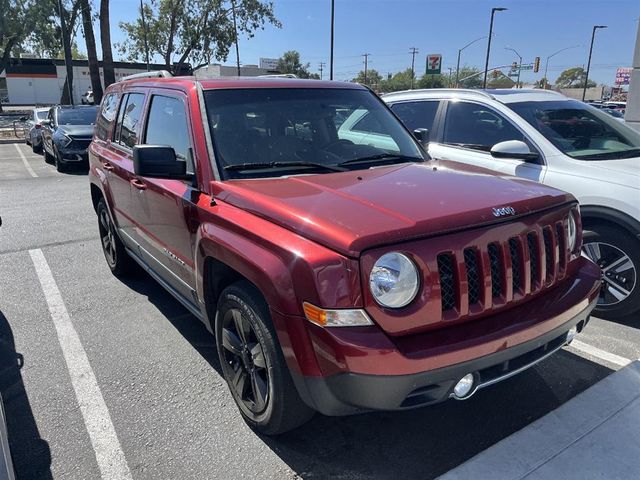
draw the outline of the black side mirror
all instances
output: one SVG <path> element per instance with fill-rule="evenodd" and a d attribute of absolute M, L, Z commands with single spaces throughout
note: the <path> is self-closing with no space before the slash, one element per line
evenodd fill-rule
<path fill-rule="evenodd" d="M 137 145 L 133 149 L 134 174 L 145 177 L 175 179 L 189 179 L 192 177 L 186 173 L 186 162 L 177 160 L 175 152 L 173 148 L 169 146 L 157 145 Z"/>
<path fill-rule="evenodd" d="M 429 130 L 426 128 L 418 128 L 413 131 L 413 133 L 414 137 L 422 144 L 425 149 L 426 149 L 429 143 Z"/>

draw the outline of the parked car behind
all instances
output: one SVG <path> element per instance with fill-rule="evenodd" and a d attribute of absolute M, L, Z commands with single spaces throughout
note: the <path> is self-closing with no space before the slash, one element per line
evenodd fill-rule
<path fill-rule="evenodd" d="M 49 108 L 34 108 L 26 119 L 24 135 L 26 144 L 31 146 L 33 153 L 42 153 L 42 123 L 47 117 Z"/>
<path fill-rule="evenodd" d="M 428 151 L 433 158 L 451 160 L 533 180 L 573 193 L 580 200 L 583 225 L 585 230 L 583 252 L 602 268 L 602 287 L 596 314 L 604 318 L 615 318 L 640 313 L 640 161 L 640 134 L 602 111 L 554 92 L 542 90 L 490 90 L 486 91 L 438 89 L 406 91 L 387 95 L 383 98 L 410 129 L 427 128 L 431 131 Z"/>
<path fill-rule="evenodd" d="M 114 275 L 126 275 L 135 261 L 215 333 L 222 374 L 244 419 L 252 428 L 273 435 L 302 425 L 316 410 L 328 415 L 344 415 L 366 410 L 403 410 L 452 399 L 464 399 L 539 362 L 572 340 L 586 325 L 599 293 L 600 271 L 594 263 L 580 255 L 581 233 L 578 204 L 572 195 L 535 182 L 492 175 L 486 170 L 452 163 L 432 165 L 423 149 L 377 96 L 363 86 L 338 82 L 273 78 L 198 80 L 180 77 L 127 79 L 107 87 L 89 152 L 91 192 L 105 258 Z M 359 135 L 348 135 L 341 125 L 358 125 Z"/>
<path fill-rule="evenodd" d="M 43 123 L 42 138 L 45 159 L 46 163 L 54 163 L 59 172 L 66 171 L 70 165 L 88 165 L 87 150 L 92 138 L 97 111 L 97 106 L 55 106 L 49 110 L 47 118 Z"/>
<path fill-rule="evenodd" d="M 81 103 L 84 105 L 93 105 L 95 104 L 93 91 L 90 87 L 82 96 L 81 99 Z"/>

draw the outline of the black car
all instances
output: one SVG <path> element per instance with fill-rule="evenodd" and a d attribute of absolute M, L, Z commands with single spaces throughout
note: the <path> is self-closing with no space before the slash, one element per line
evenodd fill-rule
<path fill-rule="evenodd" d="M 87 149 L 92 139 L 94 126 L 96 120 L 97 106 L 55 106 L 50 109 L 47 118 L 43 123 L 42 134 L 42 143 L 46 163 L 55 163 L 57 171 L 63 172 L 72 164 L 88 165 Z"/>

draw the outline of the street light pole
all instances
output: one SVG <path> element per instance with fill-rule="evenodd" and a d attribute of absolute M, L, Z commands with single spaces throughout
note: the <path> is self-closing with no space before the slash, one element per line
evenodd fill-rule
<path fill-rule="evenodd" d="M 589 54 L 587 68 L 585 75 L 584 85 L 583 90 L 582 97 L 582 101 L 586 100 L 585 99 L 588 82 L 588 77 L 590 69 L 591 60 L 594 42 L 596 30 L 606 28 L 608 27 L 604 25 L 594 25 L 593 27 Z"/>
<path fill-rule="evenodd" d="M 335 0 L 331 0 L 331 12 L 330 45 L 330 80 L 333 80 L 334 62 L 334 8 Z"/>
<path fill-rule="evenodd" d="M 456 76 L 455 87 L 459 89 L 459 75 L 460 63 L 461 55 L 462 51 L 474 43 L 475 43 L 487 37 L 482 37 L 478 38 L 470 42 L 460 49 L 458 51 L 457 61 L 456 72 Z"/>
<path fill-rule="evenodd" d="M 483 89 L 486 89 L 487 81 L 488 68 L 489 62 L 492 34 L 493 24 L 495 12 L 505 11 L 508 8 L 500 7 L 494 7 L 491 12 L 490 27 L 489 31 L 487 49 L 485 65 L 483 84 Z"/>
<path fill-rule="evenodd" d="M 543 77 L 544 81 L 543 89 L 547 89 L 548 83 L 547 73 L 549 61 L 550 59 L 558 54 L 570 49 L 581 47 L 581 45 L 577 45 L 575 46 L 567 47 L 557 51 L 547 57 L 546 58 L 545 64 L 544 75 Z"/>
<path fill-rule="evenodd" d="M 506 51 L 507 50 L 513 51 L 516 54 L 519 59 L 519 63 L 518 74 L 516 84 L 516 88 L 521 88 L 520 83 L 520 76 L 522 65 L 522 56 L 514 49 L 509 47 L 505 47 Z"/>

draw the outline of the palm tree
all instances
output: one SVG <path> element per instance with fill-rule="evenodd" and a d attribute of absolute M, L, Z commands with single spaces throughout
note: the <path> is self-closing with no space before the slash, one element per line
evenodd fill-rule
<path fill-rule="evenodd" d="M 109 0 L 100 0 L 100 30 L 102 49 L 104 84 L 105 87 L 115 82 L 115 75 L 113 62 L 112 47 L 110 33 L 109 10 Z"/>
<path fill-rule="evenodd" d="M 82 15 L 83 27 L 87 50 L 88 64 L 94 100 L 96 104 L 100 103 L 103 95 L 102 85 L 100 80 L 99 67 L 92 21 L 91 8 L 88 0 L 80 0 L 80 7 Z"/>

